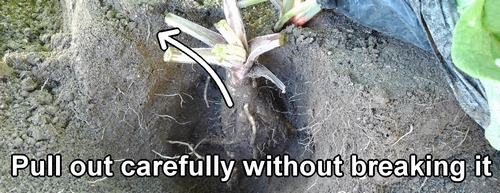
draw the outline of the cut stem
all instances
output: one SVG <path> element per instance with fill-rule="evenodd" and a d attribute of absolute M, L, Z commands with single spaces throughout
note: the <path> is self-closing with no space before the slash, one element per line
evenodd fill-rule
<path fill-rule="evenodd" d="M 293 6 L 294 0 L 283 0 L 283 1 L 280 12 L 280 19 L 283 15 L 284 14 L 291 10 Z"/>
<path fill-rule="evenodd" d="M 246 35 L 244 26 L 238 6 L 236 0 L 224 0 L 223 3 L 225 17 L 227 21 L 229 26 L 233 29 L 234 32 L 243 44 L 244 48 L 247 49 L 248 47 Z"/>
<path fill-rule="evenodd" d="M 226 43 L 224 37 L 217 33 L 202 26 L 181 17 L 171 13 L 168 13 L 165 18 L 165 22 L 171 26 L 179 28 L 181 31 L 190 35 L 210 46 L 214 46 L 216 44 L 222 44 Z"/>
<path fill-rule="evenodd" d="M 264 66 L 257 63 L 252 67 L 246 76 L 248 77 L 255 78 L 263 77 L 272 82 L 280 89 L 282 93 L 285 93 L 286 91 L 286 87 L 282 81 L 273 74 L 275 73 L 273 73 Z"/>
<path fill-rule="evenodd" d="M 246 61 L 247 57 L 247 55 L 246 50 L 239 46 L 237 46 L 226 44 L 218 44 L 213 47 L 212 52 L 214 54 L 219 57 L 219 61 L 223 61 L 224 60 L 230 62 L 232 62 L 236 65 L 241 65 Z"/>
<path fill-rule="evenodd" d="M 226 20 L 222 20 L 215 24 L 214 25 L 216 28 L 225 39 L 228 43 L 228 44 L 238 46 L 243 47 L 243 44 L 239 38 L 228 24 Z"/>
<path fill-rule="evenodd" d="M 243 8 L 256 4 L 267 1 L 268 0 L 240 0 L 242 1 L 238 1 L 238 6 L 239 8 Z"/>
<path fill-rule="evenodd" d="M 264 36 L 260 36 L 251 40 L 249 43 L 250 48 L 250 52 L 244 66 L 248 68 L 252 67 L 254 61 L 262 54 L 273 49 L 282 45 L 284 40 L 282 35 L 278 33 L 274 33 L 276 34 L 272 34 Z"/>
<path fill-rule="evenodd" d="M 164 61 L 167 62 L 172 62 L 188 64 L 196 64 L 197 62 L 193 59 L 179 50 L 173 47 L 169 47 L 165 52 L 164 57 Z M 220 61 L 220 57 L 215 54 L 212 52 L 212 48 L 193 48 L 192 50 L 202 57 L 207 63 L 214 65 L 218 65 L 223 67 L 230 68 L 234 66 L 233 64 L 226 62 L 224 62 Z"/>

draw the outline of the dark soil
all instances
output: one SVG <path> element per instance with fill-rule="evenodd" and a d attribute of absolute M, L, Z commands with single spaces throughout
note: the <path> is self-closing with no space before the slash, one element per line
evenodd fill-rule
<path fill-rule="evenodd" d="M 31 17 L 25 21 L 17 13 L 20 5 L 4 3 L 0 19 L 2 60 L 0 66 L 0 192 L 226 192 L 230 191 L 255 192 L 499 192 L 500 188 L 496 175 L 500 170 L 499 155 L 486 141 L 483 130 L 461 109 L 449 88 L 437 60 L 432 54 L 359 25 L 333 11 L 323 11 L 304 27 L 286 27 L 281 33 L 288 35 L 286 44 L 261 56 L 258 61 L 277 75 L 286 84 L 287 92 L 282 95 L 273 84 L 262 79 L 248 80 L 235 95 L 235 108 L 227 109 L 213 81 L 208 83 L 205 103 L 205 87 L 208 76 L 199 65 L 165 63 L 155 34 L 170 27 L 163 22 L 164 14 L 171 12 L 213 29 L 212 24 L 223 18 L 221 3 L 217 1 L 134 1 L 120 1 L 34 1 L 35 7 L 48 7 L 50 11 L 33 11 Z M 183 145 L 168 143 L 178 140 L 192 144 L 200 155 L 217 154 L 226 159 L 265 158 L 264 154 L 279 155 L 287 154 L 298 161 L 305 160 L 333 159 L 337 154 L 344 160 L 343 177 L 246 177 L 235 171 L 230 183 L 221 183 L 219 177 L 124 177 L 119 172 L 119 164 L 114 164 L 115 176 L 109 178 L 85 176 L 78 178 L 69 174 L 67 167 L 73 159 L 102 159 L 108 154 L 118 163 L 128 159 L 160 159 L 160 155 L 173 156 L 193 152 Z M 355 154 L 361 159 L 408 160 L 411 153 L 422 159 L 428 153 L 435 159 L 453 160 L 464 159 L 467 163 L 467 177 L 462 183 L 453 183 L 449 177 L 350 177 L 350 157 Z M 62 154 L 63 176 L 47 178 L 31 177 L 25 169 L 18 178 L 11 177 L 11 154 L 24 154 L 33 159 L 44 159 L 46 154 Z M 267 2 L 241 11 L 248 25 L 248 37 L 272 33 L 271 28 L 277 19 L 271 4 Z M 475 154 L 490 155 L 493 177 L 474 177 L 474 163 Z M 258 126 L 257 137 L 252 145 L 253 131 L 243 108 L 246 103 Z M 190 47 L 205 47 L 202 43 L 182 33 L 178 39 Z M 52 21 L 45 26 L 32 24 L 39 19 L 43 22 Z M 217 68 L 218 74 L 225 74 L 224 69 Z M 17 37 L 20 31 L 26 32 L 23 37 Z"/>

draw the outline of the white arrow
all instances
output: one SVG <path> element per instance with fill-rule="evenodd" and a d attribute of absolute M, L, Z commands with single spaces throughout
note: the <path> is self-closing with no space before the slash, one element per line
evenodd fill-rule
<path fill-rule="evenodd" d="M 160 46 L 163 51 L 167 50 L 168 46 L 167 43 L 172 45 L 191 58 L 196 62 L 201 65 L 208 74 L 213 78 L 217 85 L 228 107 L 232 108 L 234 104 L 230 95 L 226 87 L 218 75 L 210 65 L 198 54 L 190 48 L 172 37 L 173 36 L 178 36 L 182 31 L 178 28 L 173 28 L 168 30 L 158 32 L 157 36 Z"/>

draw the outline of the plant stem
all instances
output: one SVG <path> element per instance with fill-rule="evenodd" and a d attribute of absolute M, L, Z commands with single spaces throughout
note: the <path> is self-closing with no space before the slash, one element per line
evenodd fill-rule
<path fill-rule="evenodd" d="M 248 68 L 252 67 L 254 61 L 262 54 L 273 49 L 282 45 L 283 43 L 283 36 L 277 33 L 273 34 L 272 34 L 264 36 L 260 36 L 253 39 L 249 42 L 250 50 L 250 52 L 248 56 L 244 66 Z"/>
<path fill-rule="evenodd" d="M 164 57 L 164 61 L 167 62 L 172 62 L 188 64 L 196 64 L 196 61 L 190 57 L 179 50 L 173 47 L 168 47 L 170 48 L 165 51 Z M 218 56 L 212 52 L 212 48 L 193 48 L 192 50 L 202 57 L 207 63 L 214 65 L 218 65 L 224 67 L 229 68 L 233 67 L 231 63 L 220 61 L 220 57 Z"/>
<path fill-rule="evenodd" d="M 243 8 L 256 4 L 267 1 L 268 0 L 242 0 L 238 2 L 238 6 L 239 8 Z"/>
<path fill-rule="evenodd" d="M 244 48 L 247 49 L 248 47 L 245 31 L 244 25 L 241 16 L 236 0 L 224 0 L 223 3 L 225 17 L 227 21 L 229 26 L 233 29 L 234 32 L 243 44 Z"/>
<path fill-rule="evenodd" d="M 181 17 L 171 13 L 168 13 L 165 18 L 165 22 L 170 25 L 174 27 L 178 27 L 181 31 L 190 35 L 210 46 L 214 46 L 216 44 L 222 44 L 226 43 L 225 39 L 219 34 L 202 26 Z"/>
<path fill-rule="evenodd" d="M 319 6 L 313 6 L 307 10 L 296 15 L 297 16 L 292 17 L 291 21 L 296 24 L 300 26 L 304 24 L 317 14 L 320 10 L 321 12 L 321 7 Z"/>
<path fill-rule="evenodd" d="M 273 73 L 264 66 L 257 63 L 256 63 L 246 75 L 247 77 L 256 78 L 262 77 L 267 79 L 274 83 L 281 91 L 283 93 L 287 92 L 286 91 L 286 87 L 282 81 L 273 74 L 275 73 Z"/>
<path fill-rule="evenodd" d="M 234 63 L 235 66 L 240 66 L 245 62 L 247 58 L 247 54 L 245 49 L 243 49 L 243 47 L 226 44 L 216 44 L 212 49 L 212 53 L 219 57 L 219 61 L 224 61 L 222 60 L 228 61 Z"/>
<path fill-rule="evenodd" d="M 274 5 L 276 9 L 281 10 L 282 4 L 280 0 L 270 0 L 270 2 Z M 281 14 L 280 12 L 280 16 L 281 18 Z"/>
<path fill-rule="evenodd" d="M 243 47 L 243 44 L 239 38 L 228 24 L 226 20 L 222 20 L 215 24 L 214 25 L 216 28 L 225 39 L 228 43 L 228 44 L 238 46 Z"/>
<path fill-rule="evenodd" d="M 283 15 L 284 14 L 291 10 L 293 6 L 294 0 L 283 0 L 282 6 L 280 12 L 280 19 Z"/>
<path fill-rule="evenodd" d="M 311 11 L 313 12 L 319 8 L 320 9 L 321 9 L 321 5 L 317 4 L 316 1 L 317 0 L 308 0 L 304 2 L 293 8 L 283 15 L 274 26 L 274 31 L 279 31 L 287 21 L 288 21 L 294 16 L 300 13 L 307 11 Z"/>

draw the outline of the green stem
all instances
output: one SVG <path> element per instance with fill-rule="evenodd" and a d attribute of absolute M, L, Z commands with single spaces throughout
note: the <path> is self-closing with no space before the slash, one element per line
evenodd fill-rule
<path fill-rule="evenodd" d="M 244 65 L 247 69 L 248 68 L 252 67 L 254 61 L 262 54 L 282 45 L 283 45 L 284 41 L 284 37 L 281 35 L 277 33 L 273 34 L 271 34 L 264 36 L 260 36 L 253 39 L 249 42 L 250 50 L 250 52 Z"/>
<path fill-rule="evenodd" d="M 256 4 L 267 1 L 268 0 L 242 0 L 238 2 L 238 6 L 239 8 L 243 8 Z"/>
<path fill-rule="evenodd" d="M 233 29 L 234 33 L 238 36 L 244 47 L 246 50 L 248 47 L 247 40 L 244 26 L 243 21 L 241 17 L 240 11 L 236 1 L 234 0 L 224 0 L 223 2 L 224 14 L 229 26 Z"/>
<path fill-rule="evenodd" d="M 299 13 L 300 15 L 301 16 L 297 15 L 299 17 L 295 17 L 292 21 L 294 23 L 300 25 L 302 25 L 308 21 L 313 17 L 320 11 L 321 11 L 321 7 L 319 6 L 314 6 L 303 12 Z"/>
<path fill-rule="evenodd" d="M 284 16 L 282 15 L 284 14 L 291 10 L 293 6 L 294 0 L 283 0 L 283 1 L 280 13 L 280 17 Z"/>
<path fill-rule="evenodd" d="M 228 25 L 226 20 L 222 20 L 215 24 L 214 25 L 219 32 L 225 39 L 228 43 L 228 44 L 238 46 L 243 47 L 243 44 L 239 38 L 229 25 Z"/>
<path fill-rule="evenodd" d="M 164 57 L 164 61 L 167 62 L 172 62 L 188 64 L 196 64 L 197 62 L 190 57 L 179 50 L 173 47 L 168 47 L 170 48 L 165 51 Z M 193 48 L 192 50 L 202 57 L 206 62 L 213 65 L 217 65 L 225 67 L 227 67 L 220 62 L 220 57 L 215 54 L 212 52 L 212 48 Z"/>
<path fill-rule="evenodd" d="M 320 8 L 320 5 L 316 3 L 316 0 L 308 0 L 300 4 L 299 5 L 299 6 L 293 8 L 289 11 L 284 14 L 278 21 L 275 25 L 274 27 L 274 31 L 279 31 L 284 25 L 284 24 L 294 16 L 302 12 L 309 10 L 318 10 L 313 8 L 318 7 Z"/>
<path fill-rule="evenodd" d="M 212 49 L 212 53 L 219 57 L 219 61 L 223 61 L 223 60 L 231 62 L 235 64 L 236 65 L 243 65 L 247 58 L 247 54 L 245 49 L 243 47 L 226 44 L 216 44 Z"/>
<path fill-rule="evenodd" d="M 270 0 L 271 4 L 273 4 L 274 5 L 276 9 L 281 10 L 282 4 L 281 0 Z M 281 18 L 281 14 L 280 12 L 280 16 Z"/>
<path fill-rule="evenodd" d="M 165 18 L 165 22 L 168 24 L 172 26 L 177 27 L 184 33 L 186 33 L 205 43 L 210 46 L 214 46 L 216 44 L 222 44 L 226 43 L 225 39 L 219 34 L 215 32 L 197 24 L 181 17 L 171 13 L 168 13 Z"/>

